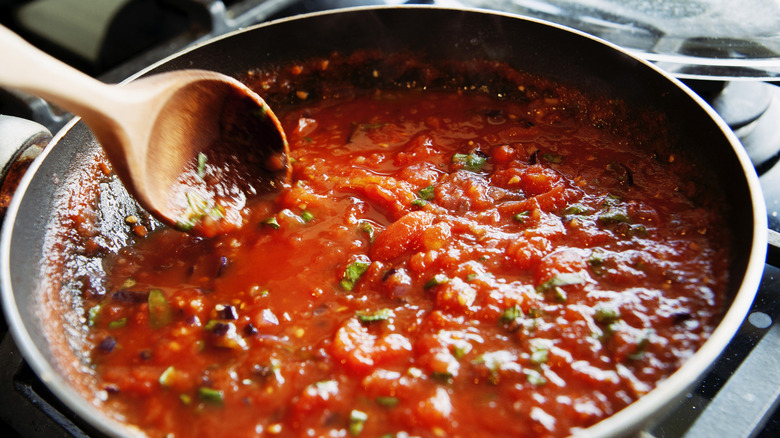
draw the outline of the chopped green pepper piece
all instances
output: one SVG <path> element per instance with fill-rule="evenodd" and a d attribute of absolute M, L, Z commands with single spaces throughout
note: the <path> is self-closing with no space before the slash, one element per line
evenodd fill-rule
<path fill-rule="evenodd" d="M 533 351 L 530 359 L 532 363 L 537 364 L 541 364 L 546 362 L 548 358 L 548 350 L 546 349 L 540 349 Z"/>
<path fill-rule="evenodd" d="M 199 387 L 198 390 L 198 397 L 201 401 L 212 404 L 217 405 L 222 405 L 224 401 L 223 391 L 211 388 L 205 387 Z"/>
<path fill-rule="evenodd" d="M 88 310 L 87 322 L 89 327 L 93 327 L 97 322 L 99 318 L 100 312 L 102 308 L 102 304 L 99 304 L 92 307 Z"/>
<path fill-rule="evenodd" d="M 271 217 L 267 219 L 262 223 L 274 229 L 279 229 L 280 225 L 277 220 L 276 217 Z"/>
<path fill-rule="evenodd" d="M 376 398 L 376 402 L 380 405 L 382 406 L 391 408 L 397 406 L 399 403 L 399 399 L 395 397 L 387 396 L 380 396 Z"/>
<path fill-rule="evenodd" d="M 196 193 L 191 191 L 186 193 L 187 202 L 190 209 L 194 212 L 201 212 L 205 210 L 208 206 L 207 202 Z"/>
<path fill-rule="evenodd" d="M 463 341 L 463 342 L 453 345 L 451 349 L 451 353 L 455 358 L 459 360 L 461 359 L 473 349 L 472 345 L 467 342 Z"/>
<path fill-rule="evenodd" d="M 204 330 L 208 331 L 212 331 L 219 322 L 220 324 L 220 321 L 215 319 L 209 319 L 206 324 L 203 326 Z"/>
<path fill-rule="evenodd" d="M 368 418 L 367 413 L 357 410 L 351 410 L 349 424 L 348 428 L 350 435 L 355 436 L 360 435 Z"/>
<path fill-rule="evenodd" d="M 630 223 L 630 218 L 625 205 L 621 203 L 621 199 L 617 196 L 608 193 L 601 206 L 601 210 L 598 215 L 598 221 L 602 224 Z"/>
<path fill-rule="evenodd" d="M 603 265 L 604 261 L 604 254 L 602 251 L 598 250 L 594 250 L 590 256 L 588 260 L 588 264 L 592 267 L 597 267 Z"/>
<path fill-rule="evenodd" d="M 552 290 L 558 287 L 585 283 L 585 279 L 581 275 L 574 273 L 559 273 L 554 276 L 548 280 L 537 287 L 537 291 L 543 292 Z"/>
<path fill-rule="evenodd" d="M 269 295 L 271 292 L 267 289 L 263 289 L 259 287 L 253 287 L 250 291 L 250 296 L 255 297 L 265 297 Z"/>
<path fill-rule="evenodd" d="M 434 371 L 430 374 L 432 378 L 439 381 L 443 383 L 448 383 L 446 384 L 452 383 L 453 377 L 454 377 L 452 373 L 445 371 Z"/>
<path fill-rule="evenodd" d="M 472 361 L 472 364 L 482 366 L 488 371 L 488 382 L 495 385 L 499 383 L 501 377 L 500 374 L 501 370 L 507 367 L 512 367 L 516 359 L 514 356 L 504 351 L 496 351 L 482 354 Z"/>
<path fill-rule="evenodd" d="M 187 231 L 193 228 L 199 221 L 208 216 L 216 220 L 224 218 L 224 207 L 211 201 L 207 201 L 200 197 L 197 193 L 191 191 L 186 193 L 188 209 L 177 222 L 176 227 L 182 231 Z"/>
<path fill-rule="evenodd" d="M 124 281 L 120 287 L 120 289 L 126 289 L 131 288 L 137 284 L 136 280 L 130 277 Z"/>
<path fill-rule="evenodd" d="M 193 228 L 195 224 L 194 221 L 188 220 L 178 220 L 176 224 L 175 228 L 181 231 L 187 232 Z"/>
<path fill-rule="evenodd" d="M 603 210 L 598 214 L 598 219 L 600 223 L 605 224 L 627 223 L 630 222 L 630 218 L 625 207 L 623 206 L 611 206 Z"/>
<path fill-rule="evenodd" d="M 609 324 L 621 318 L 621 316 L 618 309 L 609 305 L 600 305 L 596 307 L 594 315 L 594 320 L 600 323 Z"/>
<path fill-rule="evenodd" d="M 641 359 L 644 355 L 647 348 L 650 342 L 650 338 L 653 332 L 653 329 L 647 329 L 642 331 L 641 335 L 638 338 L 633 352 L 628 355 L 628 359 L 637 360 Z"/>
<path fill-rule="evenodd" d="M 634 224 L 630 226 L 627 234 L 633 236 L 645 237 L 649 234 L 645 226 L 640 224 Z"/>
<path fill-rule="evenodd" d="M 200 179 L 204 179 L 205 175 L 205 167 L 207 159 L 206 155 L 203 153 L 201 151 L 198 155 L 197 160 L 197 174 Z"/>
<path fill-rule="evenodd" d="M 346 291 L 351 291 L 359 279 L 367 270 L 370 265 L 369 262 L 360 261 L 356 261 L 347 266 L 339 285 Z"/>
<path fill-rule="evenodd" d="M 307 223 L 312 221 L 314 219 L 314 215 L 310 212 L 305 210 L 300 214 L 300 216 L 303 220 L 303 221 Z"/>
<path fill-rule="evenodd" d="M 589 211 L 588 207 L 578 203 L 577 203 L 570 205 L 565 209 L 564 213 L 568 215 L 581 215 L 585 214 Z"/>
<path fill-rule="evenodd" d="M 370 323 L 387 320 L 394 315 L 392 310 L 385 308 L 372 312 L 358 312 L 357 317 L 360 322 L 365 323 Z"/>
<path fill-rule="evenodd" d="M 267 117 L 268 108 L 267 105 L 261 105 L 260 107 L 253 110 L 253 115 L 258 118 L 263 119 Z"/>
<path fill-rule="evenodd" d="M 525 212 L 518 213 L 513 216 L 513 218 L 516 222 L 521 223 L 525 223 L 525 222 L 529 217 L 530 212 L 528 211 L 523 211 Z"/>
<path fill-rule="evenodd" d="M 510 324 L 515 322 L 520 319 L 524 316 L 522 309 L 519 305 L 515 305 L 505 309 L 502 313 L 498 321 L 503 324 Z"/>
<path fill-rule="evenodd" d="M 364 221 L 362 222 L 361 222 L 359 227 L 360 231 L 361 231 L 367 234 L 369 238 L 369 242 L 373 242 L 375 230 L 373 226 L 370 222 Z"/>
<path fill-rule="evenodd" d="M 149 321 L 152 328 L 156 329 L 164 326 L 171 322 L 173 315 L 173 310 L 160 289 L 155 289 L 151 290 L 148 298 L 149 312 Z"/>
<path fill-rule="evenodd" d="M 422 207 L 426 205 L 427 203 L 427 201 L 423 199 L 417 198 L 418 199 L 414 199 L 411 203 L 411 206 L 418 207 Z"/>
<path fill-rule="evenodd" d="M 434 198 L 435 194 L 434 185 L 431 185 L 426 187 L 419 190 L 418 193 L 419 198 L 423 200 L 430 200 Z"/>
<path fill-rule="evenodd" d="M 597 247 L 591 254 L 587 262 L 593 273 L 597 275 L 601 275 L 605 273 L 606 269 L 604 265 L 605 261 L 605 252 Z"/>
<path fill-rule="evenodd" d="M 535 370 L 527 370 L 529 369 L 523 371 L 526 373 L 527 381 L 535 386 L 539 386 L 543 385 L 547 383 L 547 379 L 539 372 Z"/>
<path fill-rule="evenodd" d="M 543 293 L 551 293 L 557 302 L 565 302 L 567 298 L 567 295 L 565 291 L 562 287 L 572 285 L 585 283 L 585 279 L 578 274 L 574 273 L 560 273 L 535 288 L 537 291 Z"/>
<path fill-rule="evenodd" d="M 174 377 L 177 371 L 173 366 L 169 366 L 160 376 L 158 380 L 160 384 L 164 387 L 170 387 L 173 382 Z"/>
<path fill-rule="evenodd" d="M 531 354 L 530 361 L 534 364 L 539 365 L 543 363 L 547 362 L 549 354 L 549 349 L 548 344 L 532 340 L 531 343 L 531 348 L 532 352 Z"/>
<path fill-rule="evenodd" d="M 433 287 L 441 285 L 446 283 L 450 280 L 449 279 L 446 275 L 442 274 L 436 274 L 436 275 L 425 283 L 424 288 L 425 289 L 429 289 Z"/>
<path fill-rule="evenodd" d="M 551 163 L 559 164 L 559 163 L 563 162 L 564 158 L 562 155 L 551 153 L 548 152 L 541 155 L 542 159 Z"/>
<path fill-rule="evenodd" d="M 487 161 L 487 157 L 484 153 L 477 151 L 473 151 L 468 154 L 464 154 L 458 153 L 454 154 L 452 158 L 452 163 L 458 164 L 462 165 L 464 169 L 473 172 L 478 172 L 482 170 Z"/>
<path fill-rule="evenodd" d="M 121 319 L 109 322 L 108 327 L 110 329 L 115 329 L 120 328 L 125 326 L 127 322 L 127 317 L 120 318 Z"/>

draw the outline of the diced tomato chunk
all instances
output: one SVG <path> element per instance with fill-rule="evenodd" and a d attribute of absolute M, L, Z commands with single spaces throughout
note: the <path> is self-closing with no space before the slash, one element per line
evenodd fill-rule
<path fill-rule="evenodd" d="M 370 372 L 373 367 L 391 359 L 405 355 L 411 350 L 411 345 L 408 339 L 399 334 L 376 335 L 369 332 L 369 329 L 355 318 L 349 320 L 337 330 L 333 342 L 333 355 L 352 371 L 362 374 Z"/>
<path fill-rule="evenodd" d="M 423 233 L 432 223 L 435 216 L 430 213 L 423 211 L 416 211 L 407 214 L 388 226 L 382 233 L 378 235 L 371 249 L 371 258 L 374 260 L 385 261 L 389 261 L 407 252 L 417 250 L 422 242 Z"/>

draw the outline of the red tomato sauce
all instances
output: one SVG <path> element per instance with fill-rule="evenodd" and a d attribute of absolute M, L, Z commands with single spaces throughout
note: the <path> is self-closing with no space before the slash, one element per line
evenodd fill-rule
<path fill-rule="evenodd" d="M 574 114 L 563 99 L 550 94 L 522 102 L 466 91 L 406 89 L 353 93 L 276 110 L 288 136 L 294 170 L 292 184 L 273 199 L 246 210 L 243 227 L 231 234 L 204 240 L 166 229 L 158 230 L 106 259 L 106 295 L 88 299 L 92 362 L 109 407 L 153 436 L 338 436 L 385 437 L 564 436 L 604 419 L 642 396 L 686 361 L 707 337 L 720 314 L 727 256 L 719 213 L 692 201 L 696 187 L 674 172 L 681 160 L 673 155 L 651 156 L 615 132 Z"/>

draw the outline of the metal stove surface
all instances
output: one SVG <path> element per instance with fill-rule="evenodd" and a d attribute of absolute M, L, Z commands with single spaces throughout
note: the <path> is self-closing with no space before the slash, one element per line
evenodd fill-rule
<path fill-rule="evenodd" d="M 653 427 L 640 434 L 647 438 L 751 437 L 766 438 L 780 436 L 780 416 L 777 406 L 780 401 L 780 322 L 780 269 L 767 265 L 751 312 L 740 330 L 710 371 L 676 408 Z M 191 44 L 231 30 L 268 19 L 300 13 L 363 4 L 401 3 L 390 0 L 158 0 L 149 2 L 163 4 L 167 22 L 175 32 L 158 32 L 158 42 L 130 53 L 123 62 L 109 62 L 104 59 L 82 67 L 105 81 L 121 80 L 148 65 Z M 690 85 L 714 106 L 729 123 L 744 143 L 759 172 L 769 214 L 770 228 L 780 232 L 780 131 L 775 128 L 780 116 L 780 87 L 767 83 L 740 84 L 736 83 L 695 83 Z M 54 397 L 23 360 L 0 314 L 0 436 L 12 438 L 61 437 L 97 437 L 101 436 Z M 12 103 L 0 91 L 0 114 L 17 112 L 46 125 L 55 132 L 69 116 L 50 112 L 47 107 L 39 109 L 40 102 L 11 96 Z M 28 0 L 0 0 L 0 22 L 6 23 L 9 11 L 22 4 L 36 3 Z M 769 401 L 757 403 L 758 398 Z M 434 3 L 424 0 L 418 3 Z"/>

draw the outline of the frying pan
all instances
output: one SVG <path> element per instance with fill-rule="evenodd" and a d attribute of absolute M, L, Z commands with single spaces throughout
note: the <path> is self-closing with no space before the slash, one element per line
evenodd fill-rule
<path fill-rule="evenodd" d="M 640 400 L 583 432 L 586 436 L 623 436 L 644 428 L 682 396 L 707 370 L 738 329 L 750 307 L 764 268 L 767 244 L 766 213 L 757 176 L 736 137 L 708 105 L 678 81 L 649 64 L 609 44 L 582 33 L 548 23 L 500 13 L 421 6 L 352 8 L 285 19 L 242 30 L 190 48 L 145 70 L 140 75 L 183 68 L 211 69 L 236 77 L 253 68 L 316 56 L 325 57 L 335 50 L 346 53 L 359 49 L 379 49 L 392 54 L 409 48 L 435 58 L 500 60 L 528 73 L 544 76 L 590 92 L 605 94 L 665 113 L 679 146 L 702 167 L 717 176 L 729 209 L 726 220 L 732 237 L 726 311 L 710 339 L 681 368 Z M 101 276 L 99 257 L 89 257 L 63 243 L 67 222 L 74 219 L 66 194 L 89 189 L 79 182 L 99 147 L 86 126 L 75 120 L 58 133 L 25 175 L 7 213 L 3 227 L 0 260 L 3 302 L 11 332 L 26 360 L 52 392 L 100 433 L 111 435 L 134 435 L 140 432 L 96 408 L 102 402 L 89 389 L 89 375 L 85 371 L 78 340 L 83 328 L 78 316 L 83 314 L 76 294 L 58 292 L 73 286 L 74 280 Z M 99 188 L 95 209 L 76 213 L 95 218 L 95 232 L 108 251 L 116 250 L 132 238 L 120 232 L 122 218 L 137 211 L 133 202 L 117 184 Z M 75 273 L 66 266 L 67 258 L 86 258 Z"/>

